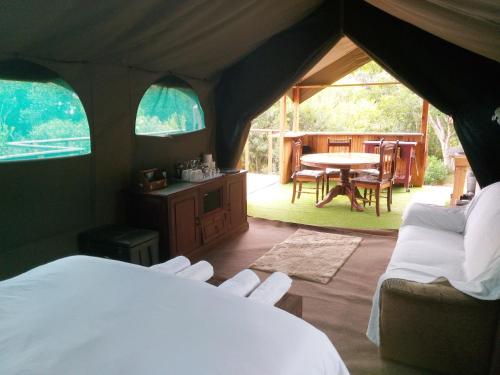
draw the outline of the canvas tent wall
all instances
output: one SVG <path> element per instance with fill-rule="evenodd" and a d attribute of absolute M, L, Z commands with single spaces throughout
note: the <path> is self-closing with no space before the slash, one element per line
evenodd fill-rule
<path fill-rule="evenodd" d="M 429 6 L 419 10 L 433 17 L 433 24 L 444 23 L 450 30 L 449 15 L 455 14 L 452 25 L 465 36 L 481 31 L 481 49 L 466 37 L 443 36 L 442 31 L 415 21 L 416 26 L 398 20 L 416 12 L 414 2 L 404 1 L 397 12 L 386 7 L 389 2 L 372 1 L 379 9 L 361 0 L 344 1 L 296 0 L 249 0 L 236 2 L 228 0 L 153 0 L 141 1 L 107 0 L 90 5 L 84 0 L 53 0 L 48 4 L 27 0 L 5 3 L 0 8 L 0 59 L 22 58 L 49 68 L 71 85 L 83 103 L 91 130 L 92 154 L 80 157 L 24 162 L 0 163 L 0 278 L 38 264 L 76 251 L 76 233 L 91 226 L 126 220 L 122 191 L 128 187 L 134 172 L 140 168 L 155 166 L 172 168 L 173 162 L 191 158 L 203 152 L 217 153 L 219 163 L 228 166 L 235 164 L 244 143 L 250 120 L 269 106 L 324 56 L 344 34 L 348 36 L 370 56 L 399 79 L 442 110 L 455 116 L 458 134 L 482 185 L 500 179 L 498 144 L 500 128 L 491 124 L 492 111 L 500 104 L 498 91 L 500 37 L 498 23 L 499 5 L 485 0 L 475 4 L 476 9 L 461 8 L 458 0 L 451 2 L 455 7 L 444 6 L 440 0 L 425 1 Z M 171 72 L 187 81 L 198 93 L 205 115 L 206 130 L 170 139 L 134 136 L 134 124 L 138 103 L 150 84 Z"/>

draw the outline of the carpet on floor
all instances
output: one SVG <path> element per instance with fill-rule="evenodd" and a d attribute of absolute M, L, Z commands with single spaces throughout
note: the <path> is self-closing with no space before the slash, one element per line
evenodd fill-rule
<path fill-rule="evenodd" d="M 295 233 L 276 245 L 253 263 L 249 268 L 270 272 L 274 272 L 279 271 L 298 278 L 324 284 L 327 284 L 361 243 L 362 238 L 357 236 L 350 236 L 341 234 L 320 232 L 306 229 L 298 229 Z"/>
<path fill-rule="evenodd" d="M 254 262 L 276 244 L 286 239 L 300 228 L 329 233 L 334 233 L 358 236 L 364 239 L 327 285 L 300 279 L 294 279 L 290 293 L 303 296 L 303 319 L 319 329 L 326 334 L 337 349 L 352 375 L 435 375 L 431 372 L 382 359 L 379 355 L 377 346 L 370 342 L 365 335 L 373 297 L 379 276 L 384 272 L 391 256 L 397 239 L 397 230 L 363 230 L 323 228 L 314 226 L 298 225 L 277 221 L 249 218 L 250 229 L 223 242 L 203 257 L 214 266 L 216 276 L 224 278 L 231 277 Z M 269 277 L 269 273 L 256 270 L 262 281 Z"/>

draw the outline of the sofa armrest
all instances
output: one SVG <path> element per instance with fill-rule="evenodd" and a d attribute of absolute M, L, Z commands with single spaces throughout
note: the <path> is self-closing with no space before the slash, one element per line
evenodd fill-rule
<path fill-rule="evenodd" d="M 466 222 L 465 209 L 462 207 L 446 207 L 420 203 L 413 203 L 407 207 L 402 218 L 402 225 L 413 225 L 434 228 L 459 233 L 463 233 L 465 228 Z"/>
<path fill-rule="evenodd" d="M 500 308 L 500 301 L 487 301 L 479 300 L 464 294 L 454 288 L 446 281 L 425 284 L 399 279 L 388 279 L 382 284 L 380 294 L 380 352 L 382 357 L 396 360 L 412 365 L 450 374 L 488 374 L 492 365 L 497 361 L 495 343 L 499 339 L 497 330 Z"/>

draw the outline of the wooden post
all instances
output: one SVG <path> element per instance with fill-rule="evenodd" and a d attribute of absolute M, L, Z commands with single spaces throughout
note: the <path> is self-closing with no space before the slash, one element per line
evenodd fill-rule
<path fill-rule="evenodd" d="M 269 131 L 268 132 L 268 174 L 272 174 L 273 156 L 273 141 L 272 130 L 271 130 Z"/>
<path fill-rule="evenodd" d="M 427 164 L 428 148 L 428 124 L 429 102 L 423 98 L 422 108 L 422 112 L 420 132 L 422 133 L 422 139 L 421 141 L 423 145 L 423 152 L 416 156 L 416 164 L 417 162 L 416 171 L 421 171 L 417 174 L 419 175 L 413 174 L 415 180 L 413 183 L 414 186 L 422 186 L 424 182 L 425 173 Z"/>
<path fill-rule="evenodd" d="M 282 180 L 282 171 L 284 164 L 284 133 L 287 127 L 286 110 L 286 100 L 287 98 L 285 94 L 280 100 L 280 112 L 279 121 L 280 119 L 279 128 L 280 132 L 279 139 L 279 168 L 278 172 L 280 175 L 280 180 Z"/>
<path fill-rule="evenodd" d="M 246 144 L 245 143 L 244 153 L 245 157 L 244 158 L 244 162 L 245 168 L 248 172 L 250 168 L 250 159 L 249 147 L 250 133 L 249 133 Z"/>
<path fill-rule="evenodd" d="M 295 132 L 299 132 L 299 114 L 300 94 L 300 88 L 294 86 L 293 91 L 293 129 L 291 129 Z"/>

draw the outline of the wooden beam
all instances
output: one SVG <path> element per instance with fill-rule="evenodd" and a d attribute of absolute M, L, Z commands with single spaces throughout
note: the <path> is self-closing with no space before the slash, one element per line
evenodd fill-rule
<path fill-rule="evenodd" d="M 249 148 L 250 138 L 250 134 L 249 134 L 244 150 L 244 156 L 245 154 L 244 161 L 245 169 L 249 171 L 250 167 L 250 157 Z"/>
<path fill-rule="evenodd" d="M 332 84 L 328 85 L 328 84 L 306 85 L 299 85 L 293 86 L 294 90 L 296 88 L 319 88 L 340 87 L 349 87 L 370 86 L 374 86 L 395 85 L 399 85 L 402 83 L 395 81 L 391 81 L 393 82 L 383 82 L 365 83 L 361 83 L 339 84 Z"/>
<path fill-rule="evenodd" d="M 428 101 L 424 99 L 423 101 L 422 110 L 421 129 L 421 133 L 425 136 L 423 137 L 427 137 L 428 132 L 427 131 L 428 119 L 429 107 L 429 103 Z"/>
<path fill-rule="evenodd" d="M 422 186 L 424 181 L 425 173 L 427 165 L 428 147 L 428 124 L 429 102 L 423 98 L 422 111 L 420 131 L 422 135 L 423 152 L 416 159 L 417 166 L 417 170 L 420 173 L 415 177 L 415 181 L 414 185 L 418 186 Z"/>
<path fill-rule="evenodd" d="M 281 173 L 284 163 L 284 157 L 285 159 L 284 150 L 284 136 L 283 138 L 284 133 L 287 129 L 286 107 L 286 103 L 287 97 L 285 94 L 280 100 L 280 117 L 279 115 L 280 122 L 279 127 L 280 131 L 279 140 L 279 168 L 278 172 L 281 177 Z"/>
<path fill-rule="evenodd" d="M 294 86 L 293 91 L 293 125 L 292 130 L 296 132 L 300 131 L 299 130 L 299 115 L 300 95 L 300 88 Z"/>
<path fill-rule="evenodd" d="M 273 138 L 271 130 L 270 132 L 268 132 L 268 174 L 272 174 L 273 156 Z"/>

